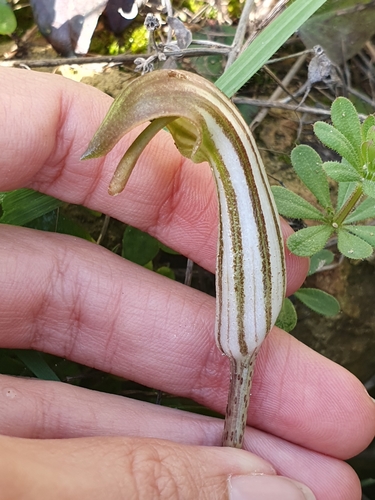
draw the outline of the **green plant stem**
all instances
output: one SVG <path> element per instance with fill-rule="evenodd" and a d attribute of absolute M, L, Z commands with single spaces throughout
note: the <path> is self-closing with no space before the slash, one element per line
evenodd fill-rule
<path fill-rule="evenodd" d="M 361 185 L 359 185 L 350 197 L 345 203 L 339 211 L 334 218 L 333 223 L 335 223 L 340 227 L 350 213 L 358 202 L 363 194 L 363 191 Z"/>

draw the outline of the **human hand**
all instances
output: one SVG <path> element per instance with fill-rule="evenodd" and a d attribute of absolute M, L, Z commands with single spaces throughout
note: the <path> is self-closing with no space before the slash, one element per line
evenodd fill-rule
<path fill-rule="evenodd" d="M 275 472 L 309 485 L 318 500 L 359 500 L 361 488 L 353 471 L 342 460 L 360 452 L 374 436 L 375 406 L 358 380 L 348 372 L 314 352 L 276 327 L 266 340 L 258 357 L 245 440 L 245 451 L 215 448 L 220 443 L 223 421 L 57 383 L 1 377 L 0 433 L 0 491 L 9 493 L 7 498 L 158 498 L 303 499 L 291 482 L 274 476 Z M 3 226 L 1 230 L 0 256 L 2 277 L 0 321 L 1 347 L 33 348 L 68 358 L 198 402 L 223 413 L 225 408 L 229 378 L 228 363 L 215 346 L 213 333 L 215 312 L 214 299 L 132 264 L 102 248 L 67 236 Z M 216 193 L 210 169 L 183 160 L 167 134 L 157 136 L 142 157 L 123 194 L 113 199 L 106 193 L 109 180 L 130 139 L 126 138 L 104 159 L 82 163 L 78 161 L 112 100 L 96 90 L 55 76 L 0 68 L 1 88 L 0 191 L 28 186 L 72 203 L 82 204 L 143 229 L 211 271 L 215 268 L 217 213 Z M 299 287 L 307 269 L 307 261 L 288 255 L 288 294 Z M 246 476 L 248 496 L 235 496 L 235 491 Z M 290 488 L 283 498 L 281 481 Z M 229 476 L 233 486 L 229 495 Z"/>

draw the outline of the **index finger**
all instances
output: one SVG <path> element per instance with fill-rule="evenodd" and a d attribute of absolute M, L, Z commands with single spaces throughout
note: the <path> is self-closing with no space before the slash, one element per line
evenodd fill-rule
<path fill-rule="evenodd" d="M 111 104 L 111 98 L 91 87 L 75 83 L 58 76 L 0 67 L 0 76 L 2 83 L 1 121 L 4 131 L 0 136 L 0 147 L 3 152 L 0 162 L 0 191 L 28 186 L 68 202 L 85 205 L 142 229 L 210 271 L 214 271 L 217 239 L 217 222 L 218 212 L 216 190 L 210 169 L 207 164 L 196 165 L 182 157 L 175 147 L 170 134 L 160 133 L 152 142 L 142 156 L 130 179 L 123 195 L 113 198 L 108 195 L 108 185 L 119 159 L 135 137 L 136 131 L 129 134 L 103 159 L 80 163 L 79 159 Z M 300 259 L 287 252 L 288 284 L 288 294 L 298 288 L 304 278 L 308 264 L 306 259 Z"/>

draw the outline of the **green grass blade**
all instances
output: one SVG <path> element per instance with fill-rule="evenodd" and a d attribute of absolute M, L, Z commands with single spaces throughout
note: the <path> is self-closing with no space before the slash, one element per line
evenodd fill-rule
<path fill-rule="evenodd" d="M 63 202 L 54 198 L 30 189 L 23 188 L 6 193 L 2 193 L 1 200 L 3 213 L 0 219 L 0 223 L 16 225 L 23 225 L 55 209 L 63 204 Z"/>
<path fill-rule="evenodd" d="M 326 0 L 297 0 L 291 5 L 263 30 L 222 76 L 216 82 L 216 86 L 230 98 L 260 69 L 290 36 L 320 7 L 324 4 Z"/>
<path fill-rule="evenodd" d="M 61 381 L 50 367 L 42 356 L 39 351 L 17 349 L 13 351 L 14 353 L 37 378 L 44 380 Z"/>

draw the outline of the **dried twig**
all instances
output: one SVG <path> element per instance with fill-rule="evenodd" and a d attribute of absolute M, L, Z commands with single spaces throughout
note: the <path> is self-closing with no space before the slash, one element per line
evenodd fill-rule
<path fill-rule="evenodd" d="M 349 85 L 347 89 L 348 91 L 348 92 L 357 97 L 371 106 L 375 108 L 375 103 L 372 99 L 356 89 Z"/>
<path fill-rule="evenodd" d="M 115 56 L 103 56 L 87 57 L 65 58 L 30 60 L 15 60 L 1 61 L 0 66 L 19 67 L 26 66 L 30 68 L 47 67 L 54 67 L 68 64 L 82 64 L 105 63 L 113 65 L 119 65 L 125 63 L 133 63 L 140 56 L 135 54 L 122 54 Z M 213 55 L 225 55 L 229 53 L 230 48 L 221 47 L 207 48 L 203 49 L 197 48 L 192 48 L 180 50 L 164 50 L 165 57 L 197 57 Z"/>
<path fill-rule="evenodd" d="M 263 29 L 269 25 L 271 21 L 277 17 L 284 9 L 286 7 L 287 1 L 288 0 L 279 0 L 279 1 L 274 8 L 266 18 L 261 22 L 259 26 L 252 34 L 243 46 L 242 51 L 244 51 L 259 34 Z"/>
<path fill-rule="evenodd" d="M 269 102 L 277 102 L 276 100 L 280 97 L 283 91 L 283 87 L 287 87 L 296 74 L 304 63 L 306 59 L 307 55 L 306 53 L 302 53 L 297 60 L 282 81 L 282 86 L 278 86 L 271 96 Z M 267 114 L 267 109 L 262 109 L 256 116 L 253 120 L 251 124 L 252 129 L 259 125 L 264 118 Z"/>
<path fill-rule="evenodd" d="M 234 38 L 229 55 L 227 60 L 226 69 L 232 64 L 239 54 L 241 50 L 246 32 L 248 26 L 250 13 L 254 3 L 254 0 L 246 0 L 242 10 L 241 16 L 238 24 Z"/>
<path fill-rule="evenodd" d="M 105 236 L 106 235 L 110 220 L 110 216 L 106 215 L 105 215 L 101 229 L 99 236 L 96 241 L 96 244 L 100 245 Z"/>
<path fill-rule="evenodd" d="M 187 261 L 185 273 L 184 284 L 187 286 L 191 286 L 193 273 L 194 262 L 190 259 L 188 257 Z"/>
<path fill-rule="evenodd" d="M 286 109 L 284 110 L 297 111 L 303 113 L 308 113 L 330 117 L 330 110 L 328 109 L 308 107 L 309 106 L 297 106 L 293 104 L 289 104 L 278 101 L 256 99 L 243 97 L 234 97 L 233 100 L 236 104 L 245 104 L 267 108 Z"/>

